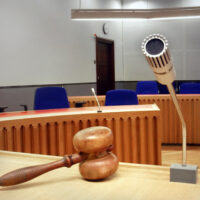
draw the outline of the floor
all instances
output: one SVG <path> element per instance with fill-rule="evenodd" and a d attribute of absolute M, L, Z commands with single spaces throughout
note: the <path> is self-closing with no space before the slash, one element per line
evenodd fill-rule
<path fill-rule="evenodd" d="M 162 165 L 167 166 L 169 166 L 174 163 L 182 163 L 182 146 L 174 146 L 168 145 L 170 146 L 165 145 L 163 146 L 162 147 Z M 187 146 L 187 164 L 196 165 L 198 165 L 200 168 L 200 146 Z"/>

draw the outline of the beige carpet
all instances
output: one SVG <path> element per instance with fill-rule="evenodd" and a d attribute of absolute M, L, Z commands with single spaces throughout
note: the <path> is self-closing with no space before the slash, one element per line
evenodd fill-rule
<path fill-rule="evenodd" d="M 162 165 L 167 166 L 169 166 L 174 163 L 182 163 L 182 146 L 162 146 Z M 187 146 L 187 164 L 196 165 L 198 165 L 200 168 L 200 146 Z"/>

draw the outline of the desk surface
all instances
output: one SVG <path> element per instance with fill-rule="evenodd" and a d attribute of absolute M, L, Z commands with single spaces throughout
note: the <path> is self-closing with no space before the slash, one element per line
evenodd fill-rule
<path fill-rule="evenodd" d="M 167 199 L 174 200 L 199 200 L 200 194 L 200 181 L 196 184 L 177 183 L 169 182 L 169 167 L 149 165 L 134 164 L 120 163 L 118 171 L 114 175 L 103 181 L 92 182 L 82 179 L 78 170 L 78 165 L 72 166 L 70 169 L 66 168 L 61 168 L 47 173 L 28 182 L 19 185 L 7 187 L 0 187 L 0 199 L 4 199 L 9 200 L 13 199 L 17 200 L 20 199 L 33 200 L 38 199 L 47 200 L 58 200 L 62 199 L 73 200 L 79 199 L 84 200 L 96 200 L 100 199 L 105 200 L 107 199 L 112 200 L 120 200 L 122 199 L 127 200 L 131 199 L 138 200 L 148 199 L 157 200 L 163 200 Z M 58 159 L 61 157 L 28 154 L 0 151 L 0 175 L 1 175 L 17 168 L 50 162 Z"/>
<path fill-rule="evenodd" d="M 0 116 L 0 121 L 4 121 L 21 119 L 36 118 L 42 117 L 59 116 L 71 115 L 88 114 L 93 114 L 97 113 L 98 107 L 82 107 L 80 108 L 73 108 L 59 109 L 41 110 L 33 111 L 13 112 L 1 113 Z M 105 113 L 124 112 L 132 112 L 130 111 L 137 112 L 155 111 L 159 111 L 159 109 L 157 105 L 155 104 L 149 104 L 147 105 L 138 105 L 118 106 L 102 106 L 101 108 L 102 112 L 100 113 Z"/>

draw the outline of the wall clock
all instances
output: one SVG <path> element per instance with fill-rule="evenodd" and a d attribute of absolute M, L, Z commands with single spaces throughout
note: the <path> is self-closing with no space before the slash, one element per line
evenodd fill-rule
<path fill-rule="evenodd" d="M 108 26 L 105 22 L 103 25 L 103 32 L 104 34 L 108 34 L 109 32 Z"/>

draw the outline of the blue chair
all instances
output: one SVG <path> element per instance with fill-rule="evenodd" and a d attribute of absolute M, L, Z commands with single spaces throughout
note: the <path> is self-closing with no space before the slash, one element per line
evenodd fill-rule
<path fill-rule="evenodd" d="M 200 84 L 196 83 L 182 83 L 180 86 L 180 94 L 200 94 Z"/>
<path fill-rule="evenodd" d="M 137 83 L 136 90 L 137 94 L 157 94 L 159 93 L 158 86 L 156 81 L 140 81 Z"/>
<path fill-rule="evenodd" d="M 167 86 L 162 84 L 158 83 L 159 94 L 169 94 L 169 92 Z M 176 90 L 176 84 L 174 81 L 172 84 L 174 88 L 175 92 Z"/>
<path fill-rule="evenodd" d="M 106 93 L 105 106 L 109 106 L 126 105 L 134 105 L 138 104 L 138 102 L 137 93 L 135 91 L 126 89 L 120 89 L 116 90 L 111 90 Z"/>
<path fill-rule="evenodd" d="M 55 109 L 64 108 L 69 108 L 69 104 L 66 91 L 65 88 L 59 87 L 44 87 L 36 89 L 34 103 L 34 110 Z"/>

